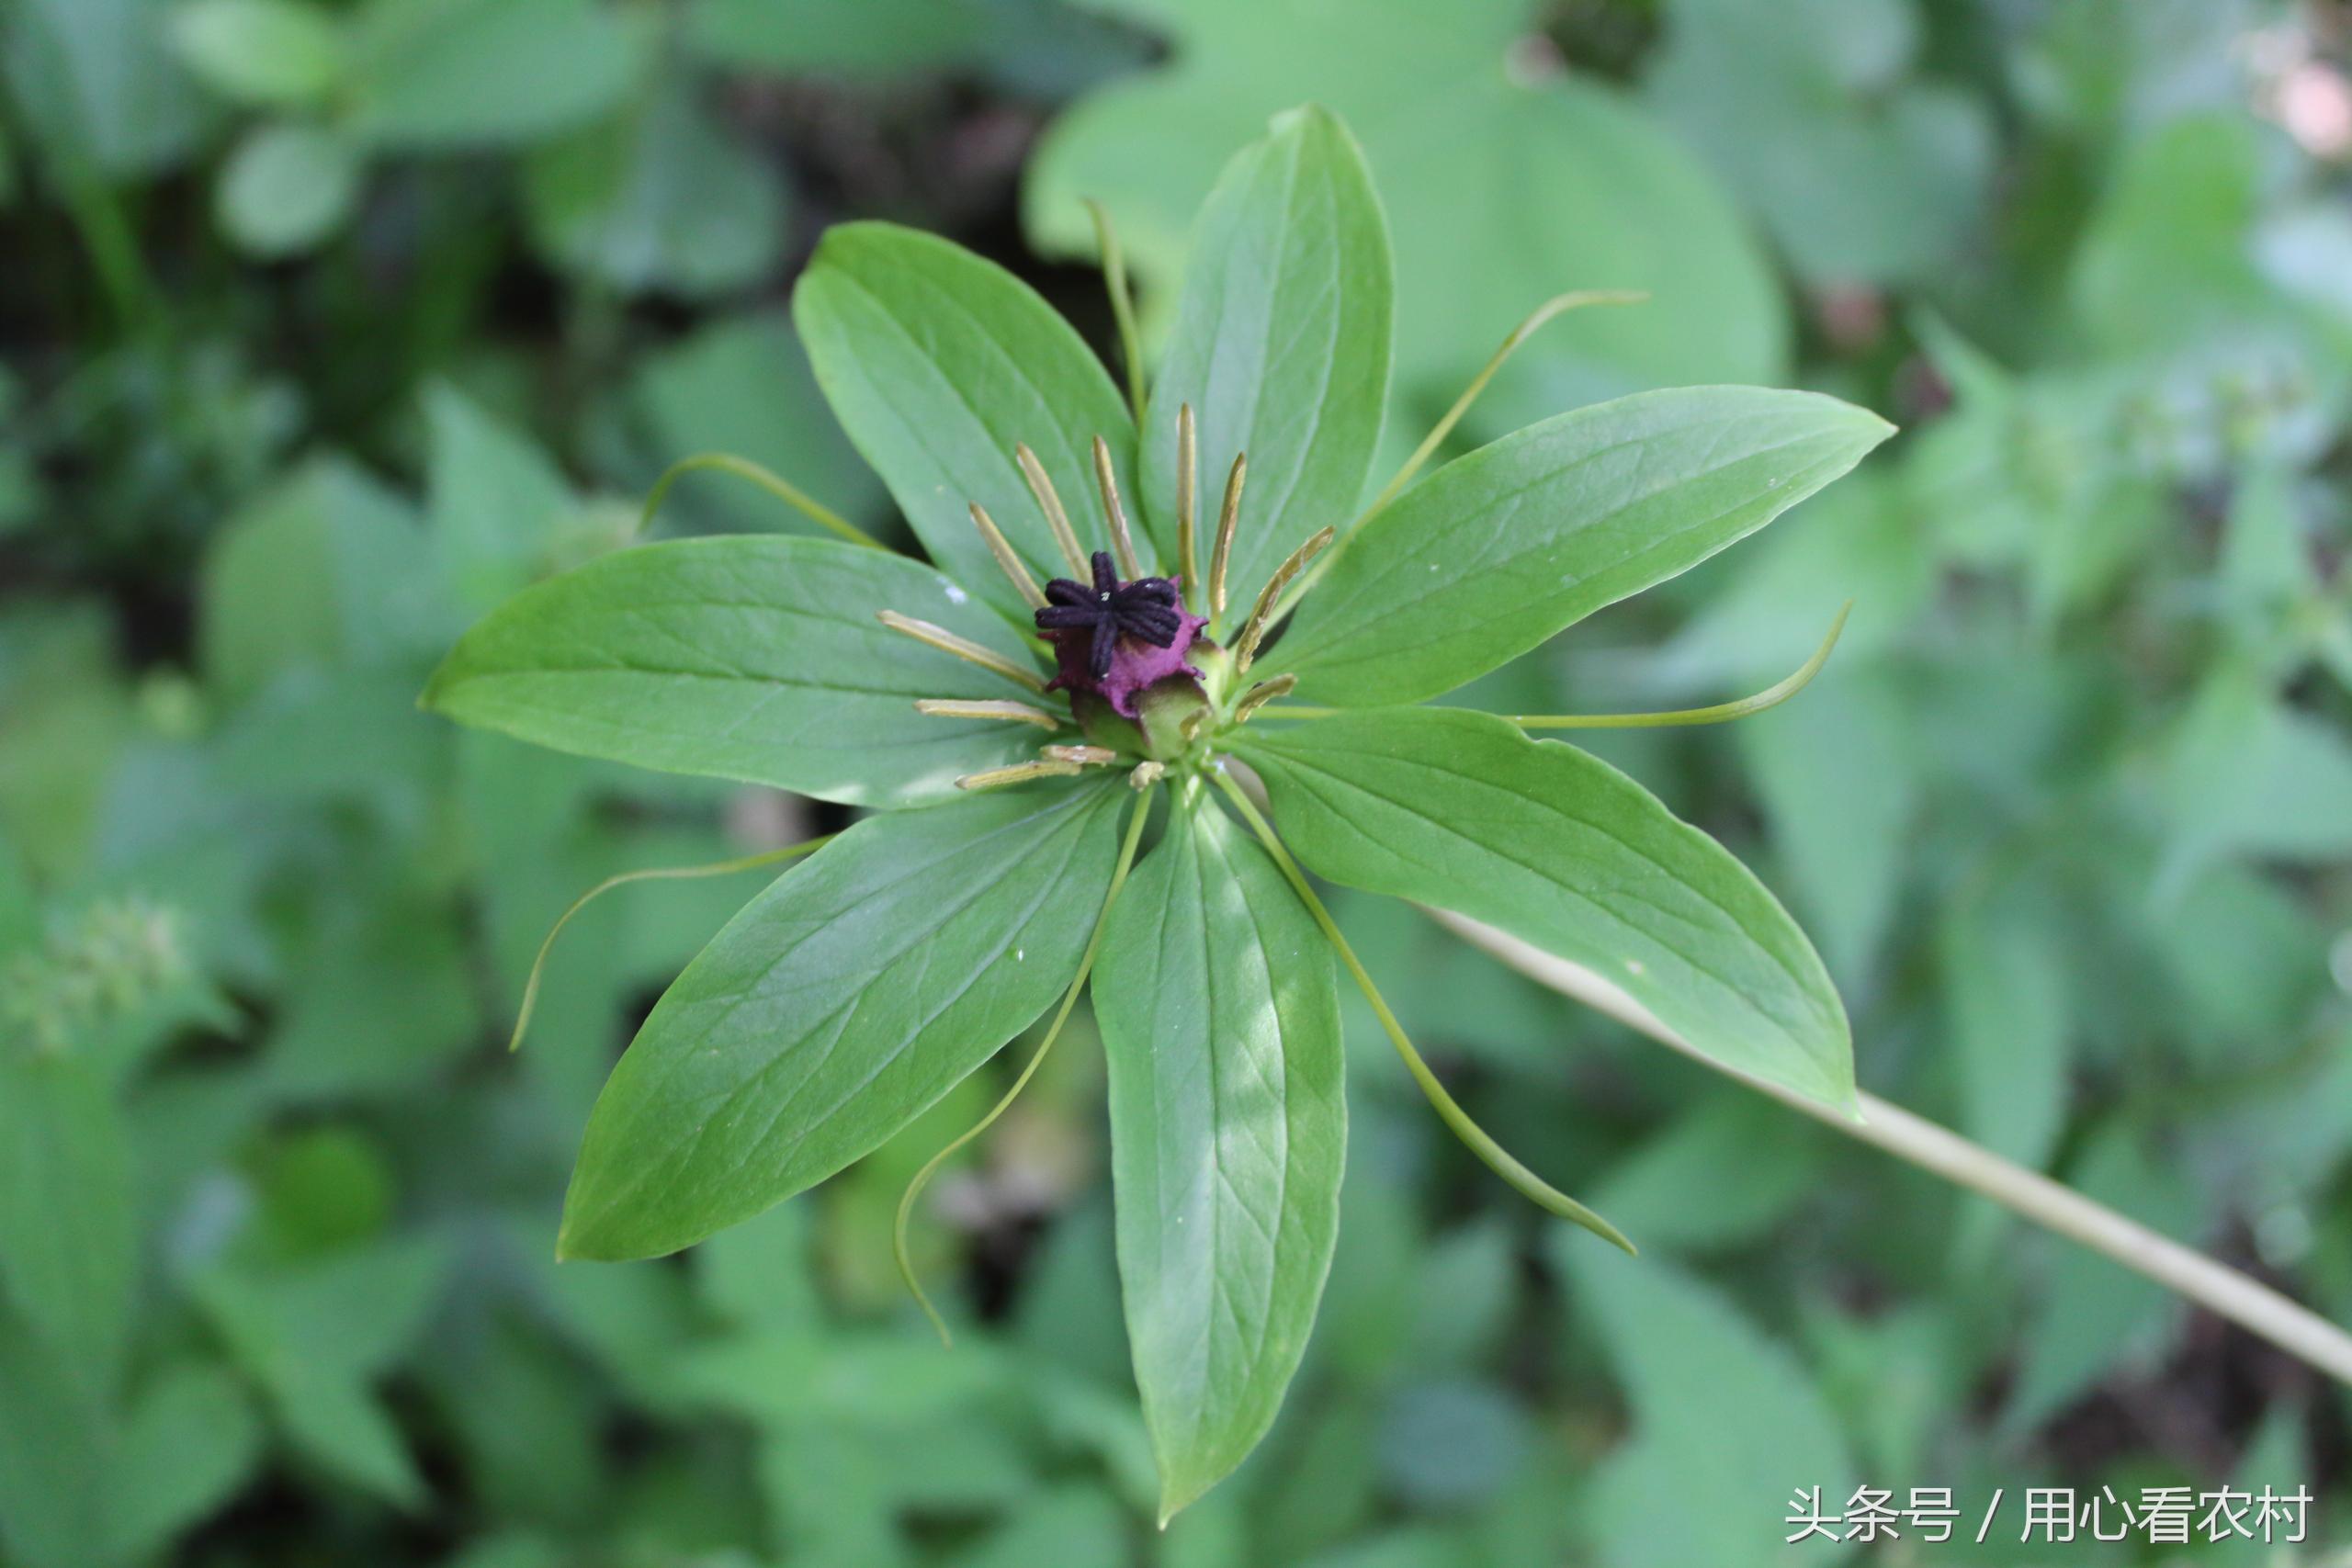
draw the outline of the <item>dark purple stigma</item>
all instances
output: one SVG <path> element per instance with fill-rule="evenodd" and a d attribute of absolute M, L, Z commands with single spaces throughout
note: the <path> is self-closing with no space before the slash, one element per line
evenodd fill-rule
<path fill-rule="evenodd" d="M 1091 555 L 1092 587 L 1067 579 L 1054 579 L 1045 586 L 1048 605 L 1035 612 L 1040 630 L 1090 633 L 1089 669 L 1095 681 L 1102 682 L 1111 673 L 1117 638 L 1125 635 L 1163 649 L 1173 647 L 1183 626 L 1177 583 L 1169 578 L 1148 577 L 1120 582 L 1110 553 L 1099 550 Z"/>
<path fill-rule="evenodd" d="M 1183 611 L 1178 581 L 1165 577 L 1147 577 L 1122 583 L 1110 552 L 1097 551 L 1091 556 L 1091 586 L 1068 579 L 1054 579 L 1044 587 L 1048 604 L 1035 612 L 1035 625 L 1051 637 L 1061 657 L 1061 671 L 1050 689 L 1085 690 L 1106 698 L 1122 716 L 1135 717 L 1134 694 L 1157 680 L 1177 673 L 1198 675 L 1184 660 L 1203 621 Z"/>

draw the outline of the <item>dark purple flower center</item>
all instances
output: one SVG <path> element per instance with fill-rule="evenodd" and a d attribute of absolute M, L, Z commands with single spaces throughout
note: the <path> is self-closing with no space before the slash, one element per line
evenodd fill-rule
<path fill-rule="evenodd" d="M 1122 717 L 1136 719 L 1138 695 L 1159 682 L 1179 675 L 1199 680 L 1201 673 L 1187 659 L 1204 621 L 1184 610 L 1178 580 L 1150 576 L 1122 583 L 1109 552 L 1096 552 L 1091 558 L 1092 584 L 1057 579 L 1044 589 L 1048 604 L 1035 612 L 1035 623 L 1056 646 L 1060 671 L 1047 688 L 1103 700 Z"/>
<path fill-rule="evenodd" d="M 1172 649 L 1184 626 L 1176 581 L 1161 576 L 1120 582 L 1110 553 L 1099 550 L 1091 555 L 1092 586 L 1067 579 L 1054 579 L 1044 587 L 1048 604 L 1035 612 L 1035 623 L 1042 631 L 1085 634 L 1089 637 L 1088 668 L 1098 683 L 1110 676 L 1119 637 L 1127 637 L 1160 649 Z"/>

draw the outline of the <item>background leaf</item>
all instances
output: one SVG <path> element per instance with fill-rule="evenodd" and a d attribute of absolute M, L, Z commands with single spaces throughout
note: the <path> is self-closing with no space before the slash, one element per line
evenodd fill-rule
<path fill-rule="evenodd" d="M 1806 688 L 1803 698 L 1741 724 L 1737 739 L 1771 829 L 1773 849 L 1795 906 L 1841 985 L 1851 990 L 1873 982 L 1873 962 L 1901 896 L 1905 840 L 1918 805 L 1921 767 L 1900 688 L 1888 680 L 1849 676 L 1834 666 Z"/>
<path fill-rule="evenodd" d="M 150 1381 L 130 1411 L 112 1463 L 107 1537 L 114 1552 L 124 1561 L 142 1558 L 213 1511 L 248 1482 L 260 1459 L 262 1431 L 246 1393 L 222 1368 L 207 1362 L 169 1367 Z"/>
<path fill-rule="evenodd" d="M 1573 288 L 1645 288 L 1655 302 L 1641 310 L 1585 311 L 1553 324 L 1521 367 L 1555 408 L 1666 383 L 1777 379 L 1788 332 L 1759 254 L 1726 201 L 1685 151 L 1602 84 L 1549 69 L 1540 48 L 1514 57 L 1531 9 L 1520 0 L 1492 0 L 1387 18 L 1375 29 L 1310 0 L 1220 0 L 1153 14 L 1178 36 L 1169 64 L 1094 95 L 1057 123 L 1031 174 L 1024 203 L 1031 233 L 1054 252 L 1091 254 L 1082 196 L 1105 202 L 1148 276 L 1166 279 L 1179 272 L 1190 223 L 1228 150 L 1256 136 L 1270 115 L 1310 100 L 1347 118 L 1391 210 L 1415 216 L 1396 225 L 1400 307 L 1396 355 L 1400 392 L 1441 408 L 1521 316 L 1552 295 Z"/>
<path fill-rule="evenodd" d="M 398 1506 L 415 1506 L 424 1500 L 424 1486 L 401 1435 L 369 1384 L 422 1329 L 447 1262 L 441 1250 L 424 1243 L 379 1247 L 293 1268 L 214 1273 L 200 1283 L 199 1294 L 209 1317 L 238 1364 L 261 1389 L 283 1438 L 344 1483 Z"/>
<path fill-rule="evenodd" d="M 546 455 L 453 387 L 444 385 L 429 389 L 424 403 L 433 445 L 428 479 L 432 536 L 444 580 L 458 600 L 474 612 L 487 611 L 533 581 L 548 553 L 548 543 L 577 505 L 562 475 Z"/>
<path fill-rule="evenodd" d="M 1727 186 L 1752 201 L 1801 276 L 1823 287 L 1912 280 L 1952 252 L 1978 220 L 1992 154 L 1992 128 L 1980 105 L 1964 91 L 1915 74 L 1925 26 L 1911 0 L 1801 0 L 1769 13 L 1722 0 L 1674 0 L 1667 8 L 1668 46 L 1645 84 L 1645 96 L 1724 173 Z"/>
<path fill-rule="evenodd" d="M 198 654 L 206 673 L 224 693 L 245 697 L 290 672 L 342 664 L 379 664 L 430 648 L 444 619 L 435 576 L 410 506 L 353 464 L 329 458 L 300 469 L 226 526 L 202 576 Z"/>
<path fill-rule="evenodd" d="M 242 101 L 261 106 L 292 106 L 317 102 L 333 88 L 344 69 L 342 41 L 330 16 L 302 0 L 194 0 L 173 13 L 172 39 L 189 67 L 215 89 Z"/>
<path fill-rule="evenodd" d="M 683 83 L 672 81 L 650 92 L 638 111 L 547 149 L 533 160 L 526 186 L 532 226 L 541 247 L 566 266 L 630 293 L 655 291 L 689 296 L 722 292 L 750 284 L 769 267 L 783 242 L 786 205 L 772 173 L 756 155 L 729 139 Z"/>
<path fill-rule="evenodd" d="M 849 516 L 869 515 L 881 509 L 886 491 L 857 455 L 821 397 L 786 314 L 777 310 L 731 316 L 645 359 L 631 389 L 630 402 L 646 427 L 647 461 L 640 482 L 647 485 L 668 464 L 698 451 L 731 452 L 763 464 Z M 699 501 L 732 531 L 809 531 L 814 525 L 773 498 L 716 475 L 683 478 L 668 505 L 673 509 Z"/>
<path fill-rule="evenodd" d="M 285 124 L 259 127 L 241 145 L 222 172 L 216 208 L 223 229 L 239 246 L 258 257 L 276 258 L 309 250 L 325 239 L 346 220 L 356 201 L 362 172 L 356 152 L 336 133 L 306 126 Z"/>
<path fill-rule="evenodd" d="M 69 1374 L 86 1381 L 93 1394 L 109 1391 L 123 1364 L 137 1281 L 138 1245 L 131 1152 L 126 1129 L 102 1079 L 87 1063 L 42 1055 L 0 1061 L 0 1285 Z"/>
<path fill-rule="evenodd" d="M 187 77 L 175 66 L 165 14 L 172 0 L 33 0 L 6 17 L 8 85 L 40 131 L 42 152 L 64 164 L 83 158 L 117 175 L 164 169 L 184 155 L 197 130 L 200 104 Z"/>
<path fill-rule="evenodd" d="M 71 1366 L 6 1303 L 0 1303 L 0 1395 L 5 1395 L 8 1419 L 0 1422 L 0 1539 L 14 1554 L 37 1568 L 62 1568 L 86 1561 L 91 1543 L 105 1539 L 106 1518 L 102 1483 L 106 1438 L 100 1405 Z"/>
<path fill-rule="evenodd" d="M 2059 958 L 2064 947 L 2046 919 L 2010 905 L 2030 892 L 2007 891 L 1958 901 L 1944 915 L 1942 960 L 1947 979 L 1946 1019 L 1962 1090 L 1962 1129 L 1984 1145 L 2031 1168 L 2043 1166 L 2057 1145 L 2066 1112 L 2071 1047 L 2067 977 Z"/>
<path fill-rule="evenodd" d="M 618 12 L 587 0 L 369 0 L 351 22 L 353 129 L 365 141 L 388 149 L 428 149 L 454 144 L 512 142 L 571 129 L 617 103 L 629 85 L 639 51 Z"/>
<path fill-rule="evenodd" d="M 1620 1367 L 1633 1408 L 1635 1435 L 1608 1461 L 1597 1496 L 1604 1560 L 1613 1564 L 1673 1564 L 1704 1561 L 1799 1562 L 1802 1550 L 1779 1546 L 1792 1490 L 1818 1486 L 1828 1508 L 1839 1510 L 1856 1483 L 1855 1469 L 1832 1416 L 1813 1390 L 1803 1365 L 1710 1289 L 1658 1259 L 1634 1260 L 1569 1243 L 1566 1230 L 1555 1227 L 1553 1255 Z M 1704 1508 L 1660 1509 L 1656 1506 L 1660 1487 L 1690 1486 L 1715 1502 Z"/>

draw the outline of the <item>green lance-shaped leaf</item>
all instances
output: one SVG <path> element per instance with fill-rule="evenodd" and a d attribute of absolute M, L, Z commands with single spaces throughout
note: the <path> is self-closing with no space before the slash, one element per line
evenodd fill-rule
<path fill-rule="evenodd" d="M 130 1137 L 102 1077 L 86 1062 L 62 1055 L 28 1054 L 17 1060 L 0 1055 L 0 1299 L 12 1300 L 91 1393 L 110 1393 L 130 1325 L 137 1271 L 138 1237 Z"/>
<path fill-rule="evenodd" d="M 1242 151 L 1227 167 L 1200 215 L 1167 359 L 1154 386 L 1141 458 L 1148 509 L 1168 559 L 1176 537 L 1175 475 L 1179 408 L 1189 403 L 1198 422 L 1198 448 L 1212 499 L 1236 454 L 1247 452 L 1250 476 L 1228 570 L 1244 602 L 1298 544 L 1324 526 L 1344 527 L 1355 513 L 1380 436 L 1389 379 L 1394 305 L 1393 265 L 1385 218 L 1361 152 L 1342 124 L 1326 110 L 1311 107 L 1283 113 L 1270 135 Z"/>
<path fill-rule="evenodd" d="M 997 699 L 1023 694 L 1002 677 L 917 642 L 876 620 L 884 608 L 930 621 L 1026 665 L 1035 661 L 1003 621 L 935 570 L 900 557 L 830 540 L 762 536 L 671 541 L 613 553 L 516 594 L 469 631 L 446 660 L 425 693 L 426 705 L 456 719 L 570 752 L 674 772 L 746 780 L 854 805 L 896 805 L 952 795 L 955 776 L 1033 757 L 1037 732 L 1021 724 L 918 714 L 919 698 Z"/>
<path fill-rule="evenodd" d="M 104 1562 L 126 1563 L 159 1559 L 179 1534 L 193 1529 L 243 1489 L 263 1462 L 265 1431 L 245 1384 L 224 1367 L 207 1361 L 182 1361 L 143 1378 L 137 1396 L 127 1410 L 108 1470 L 108 1500 Z"/>
<path fill-rule="evenodd" d="M 1135 1369 L 1159 1469 L 1162 1523 L 1235 1469 L 1270 1427 L 1307 1339 L 1332 1255 L 1344 1156 L 1345 1113 L 1335 964 L 1330 947 L 1268 857 L 1219 811 L 1198 799 L 1179 808 L 1160 846 L 1142 865 L 1111 916 L 1093 993 L 1108 1061 L 1118 1258 Z"/>
<path fill-rule="evenodd" d="M 1750 533 L 1846 472 L 1894 429 L 1870 412 L 1814 393 L 1722 386 L 1647 392 L 1577 410 L 1532 425 L 1450 463 L 1400 496 L 1342 541 L 1281 649 L 1281 665 L 1300 675 L 1302 699 L 1352 705 L 1411 703 L 1445 693 L 1528 650 L 1594 611 L 1679 574 Z"/>
<path fill-rule="evenodd" d="M 1085 549 L 1107 547 L 1090 446 L 1098 434 L 1106 441 L 1124 493 L 1133 496 L 1134 421 L 1105 367 L 1071 326 L 1030 288 L 997 265 L 936 236 L 870 220 L 831 228 L 795 289 L 793 316 L 826 397 L 854 445 L 884 480 L 933 560 L 1025 625 L 1029 610 L 995 563 L 970 519 L 971 502 L 984 507 L 1039 580 L 1073 574 L 1014 457 L 1017 445 L 1032 447 Z"/>
<path fill-rule="evenodd" d="M 567 1257 L 620 1260 L 673 1252 L 797 1193 L 872 1150 L 937 1100 L 1039 1015 L 1073 976 L 1113 874 L 1120 807 L 1130 795 L 1117 780 L 1101 776 L 961 799 L 931 810 L 872 818 L 850 829 L 748 904 L 671 986 L 613 1073 L 593 1111 L 566 1201 L 558 1251 Z"/>
<path fill-rule="evenodd" d="M 85 1568 L 92 1561 L 91 1544 L 105 1538 L 109 1500 L 106 1494 L 106 1461 L 109 1446 L 106 1405 L 93 1394 L 74 1359 L 26 1322 L 6 1298 L 0 1298 L 0 1548 L 8 1562 L 28 1568 Z"/>
<path fill-rule="evenodd" d="M 1773 897 L 1737 860 L 1617 770 L 1562 742 L 1532 740 L 1500 718 L 1461 709 L 1418 708 L 1349 714 L 1291 727 L 1253 727 L 1237 749 L 1263 777 L 1283 834 L 1300 860 L 1330 881 L 1466 913 L 1593 970 L 1717 1062 L 1842 1108 L 1853 1103 L 1850 1039 L 1842 1006 L 1812 945 Z"/>

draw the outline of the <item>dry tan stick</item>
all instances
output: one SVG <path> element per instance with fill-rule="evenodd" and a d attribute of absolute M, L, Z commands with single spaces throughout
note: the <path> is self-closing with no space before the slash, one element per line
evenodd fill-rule
<path fill-rule="evenodd" d="M 1063 721 L 1050 711 L 1023 703 L 1006 700 L 920 699 L 914 704 L 919 712 L 930 716 L 1028 723 L 1051 731 L 1060 729 Z"/>
<path fill-rule="evenodd" d="M 958 636 L 933 623 L 888 610 L 877 612 L 877 619 L 887 626 L 924 644 L 989 670 L 1042 695 L 1046 683 L 1043 678 L 993 650 Z"/>
<path fill-rule="evenodd" d="M 1092 459 L 1105 514 L 1122 573 L 1129 581 L 1143 577 L 1143 570 L 1135 547 L 1120 496 L 1110 451 L 1105 440 L 1098 434 L 1092 441 Z"/>
<path fill-rule="evenodd" d="M 1076 579 L 1083 581 L 1089 578 L 1089 561 L 1076 536 L 1057 490 L 1034 452 L 1024 444 L 1016 444 L 1015 459 Z"/>
<path fill-rule="evenodd" d="M 1046 606 L 1048 602 L 1019 557 L 983 506 L 977 501 L 968 504 L 971 518 L 1000 569 L 1033 611 Z"/>
<path fill-rule="evenodd" d="M 1430 909 L 1432 919 L 1539 984 L 1585 1004 L 1804 1115 L 2004 1205 L 2025 1218 L 2090 1248 L 2246 1329 L 2340 1382 L 2352 1385 L 2352 1335 L 2279 1292 L 2191 1248 L 2183 1246 L 2040 1173 L 2000 1157 L 1937 1123 L 1867 1093 L 1860 1096 L 1860 1120 L 1716 1061 L 1698 1051 L 1613 983 L 1587 968 L 1467 917 Z"/>
<path fill-rule="evenodd" d="M 1246 479 L 1246 453 L 1237 454 L 1228 474 L 1214 549 L 1210 578 L 1210 615 L 1220 621 L 1227 607 L 1227 579 L 1231 549 L 1237 527 L 1238 508 Z"/>

